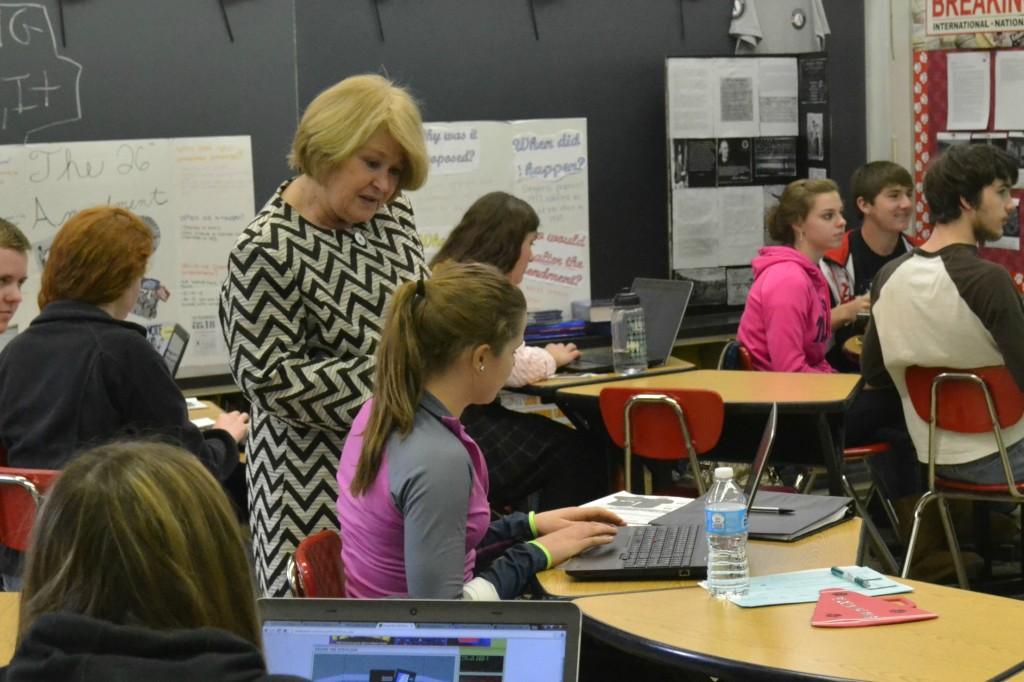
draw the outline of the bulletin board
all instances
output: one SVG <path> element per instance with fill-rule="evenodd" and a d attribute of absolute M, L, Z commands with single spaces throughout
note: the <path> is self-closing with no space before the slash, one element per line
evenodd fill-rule
<path fill-rule="evenodd" d="M 765 243 L 764 216 L 775 204 L 787 184 L 800 177 L 830 178 L 832 126 L 829 104 L 828 58 L 822 53 L 744 57 L 668 58 L 665 66 L 669 187 L 670 266 L 677 277 L 695 282 L 692 303 L 704 305 L 743 305 L 752 282 L 751 260 Z"/>
<path fill-rule="evenodd" d="M 1024 173 L 1024 32 L 985 30 L 1006 27 L 1024 27 L 1024 13 L 987 12 L 980 4 L 970 16 L 944 16 L 942 3 L 933 4 L 915 0 L 913 7 L 913 96 L 915 208 L 918 237 L 929 238 L 933 225 L 923 193 L 923 179 L 929 163 L 952 144 L 990 144 L 1005 150 L 1016 159 L 1020 172 Z M 1024 256 L 1020 240 L 1021 201 L 1024 197 L 1023 178 L 1011 192 L 1018 206 L 1004 226 L 1004 238 L 980 248 L 980 256 L 1007 267 L 1019 291 L 1024 292 Z"/>

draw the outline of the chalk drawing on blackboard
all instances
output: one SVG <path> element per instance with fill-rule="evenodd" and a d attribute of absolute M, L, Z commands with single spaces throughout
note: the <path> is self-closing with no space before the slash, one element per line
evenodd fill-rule
<path fill-rule="evenodd" d="M 82 65 L 71 59 L 58 54 L 56 38 L 46 8 L 40 4 L 28 3 L 0 3 L 0 143 L 28 143 L 31 134 L 43 129 L 82 119 L 79 87 Z"/>

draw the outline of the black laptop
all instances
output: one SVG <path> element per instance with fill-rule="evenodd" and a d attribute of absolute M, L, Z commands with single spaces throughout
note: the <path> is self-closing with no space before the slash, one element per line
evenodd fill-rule
<path fill-rule="evenodd" d="M 634 278 L 631 290 L 638 295 L 644 314 L 646 327 L 648 362 L 649 367 L 664 365 L 671 354 L 693 289 L 693 281 L 646 278 Z M 610 346 L 581 349 L 581 355 L 577 360 L 562 367 L 559 371 L 578 372 L 609 372 L 613 370 L 612 351 Z"/>
<path fill-rule="evenodd" d="M 377 682 L 407 682 L 491 680 L 527 680 L 539 682 L 575 681 L 578 677 L 581 613 L 572 602 L 517 600 L 494 602 L 389 599 L 369 600 L 345 599 L 260 599 L 259 604 L 266 665 L 270 674 L 290 674 L 314 680 L 353 680 Z"/>
<path fill-rule="evenodd" d="M 685 523 L 665 525 L 628 526 L 620 529 L 612 543 L 593 548 L 570 560 L 560 567 L 576 579 L 599 579 L 603 580 L 704 578 L 707 571 L 707 546 L 702 513 L 699 521 L 695 520 Z M 746 487 L 748 517 L 773 445 L 777 423 L 777 407 L 773 403 L 756 453 Z M 699 499 L 682 508 L 687 510 L 693 505 L 703 505 Z"/>
<path fill-rule="evenodd" d="M 179 323 L 161 323 L 147 326 L 147 338 L 164 361 L 172 377 L 176 375 L 181 363 L 186 348 L 190 339 L 190 335 Z"/>

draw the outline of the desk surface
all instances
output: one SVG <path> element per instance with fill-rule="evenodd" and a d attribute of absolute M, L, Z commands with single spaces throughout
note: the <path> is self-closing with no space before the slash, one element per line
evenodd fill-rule
<path fill-rule="evenodd" d="M 10 592 L 0 592 L 0 665 L 7 665 L 13 656 L 16 644 L 19 615 L 19 605 L 20 593 Z"/>
<path fill-rule="evenodd" d="M 189 409 L 188 412 L 188 416 L 190 420 L 202 418 L 207 418 L 215 420 L 223 413 L 223 410 L 216 404 L 208 400 L 201 400 L 204 406 L 203 408 Z"/>
<path fill-rule="evenodd" d="M 863 345 L 863 335 L 855 335 L 846 340 L 846 341 L 843 345 L 843 351 L 849 356 L 858 359 L 862 353 Z"/>
<path fill-rule="evenodd" d="M 758 575 L 799 570 L 814 567 L 855 564 L 856 560 L 861 524 L 860 518 L 854 518 L 798 541 L 789 543 L 751 540 L 748 544 L 748 553 L 751 575 Z M 697 580 L 621 581 L 579 581 L 556 568 L 538 574 L 538 579 L 543 589 L 551 596 L 563 598 L 574 598 L 605 594 L 645 591 L 697 586 Z"/>
<path fill-rule="evenodd" d="M 745 609 L 713 599 L 702 589 L 685 589 L 590 597 L 576 600 L 583 613 L 586 631 L 605 642 L 634 653 L 689 668 L 729 675 L 730 679 L 801 678 L 796 674 L 877 680 L 983 680 L 1013 668 L 1024 659 L 1019 625 L 1024 617 L 1024 602 L 903 579 L 915 590 L 905 596 L 924 609 L 939 613 L 938 619 L 896 625 L 853 628 L 815 628 L 810 625 L 815 603 Z"/>
<path fill-rule="evenodd" d="M 814 405 L 818 410 L 843 411 L 852 400 L 861 381 L 860 374 L 846 374 L 756 372 L 725 370 L 696 370 L 662 375 L 646 376 L 616 381 L 560 388 L 558 392 L 559 397 L 597 398 L 603 388 L 610 386 L 656 390 L 676 388 L 708 389 L 718 392 L 726 404 L 764 404 L 770 402 L 778 403 L 782 412 L 786 405 Z"/>
<path fill-rule="evenodd" d="M 630 377 L 609 372 L 610 373 L 558 374 L 549 379 L 513 389 L 517 392 L 550 396 L 557 390 L 573 386 L 581 386 L 591 384 L 602 384 L 630 380 Z M 678 373 L 693 369 L 696 365 L 670 355 L 664 366 L 650 368 L 638 376 L 645 377 Z"/>

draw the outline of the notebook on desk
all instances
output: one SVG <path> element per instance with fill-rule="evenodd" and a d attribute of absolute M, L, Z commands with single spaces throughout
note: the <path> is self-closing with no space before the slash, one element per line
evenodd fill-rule
<path fill-rule="evenodd" d="M 645 319 L 649 367 L 662 366 L 671 355 L 693 288 L 693 281 L 645 278 L 634 278 L 631 290 L 638 294 Z M 613 370 L 612 350 L 610 346 L 583 349 L 577 360 L 562 367 L 559 371 L 580 372 L 607 372 Z"/>
<path fill-rule="evenodd" d="M 707 571 L 707 545 L 705 533 L 703 503 L 699 498 L 676 511 L 666 515 L 662 519 L 690 509 L 690 514 L 677 523 L 620 528 L 613 543 L 595 547 L 568 561 L 562 567 L 568 574 L 578 579 L 592 579 L 611 580 L 703 578 Z M 773 403 L 751 469 L 746 488 L 748 518 L 773 445 L 777 423 L 777 407 Z"/>
<path fill-rule="evenodd" d="M 515 601 L 485 602 L 430 600 L 281 599 L 259 599 L 259 607 L 266 664 L 269 674 L 292 674 L 314 680 L 357 680 L 375 682 L 424 682 L 436 680 L 526 680 L 548 682 L 577 679 L 581 620 L 579 608 L 570 602 L 542 601 Z"/>

